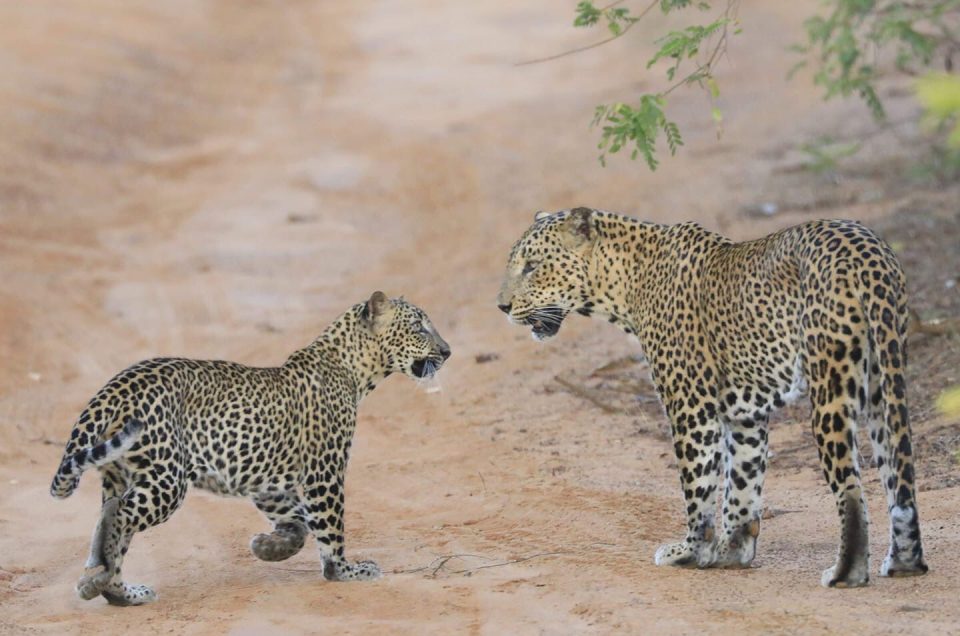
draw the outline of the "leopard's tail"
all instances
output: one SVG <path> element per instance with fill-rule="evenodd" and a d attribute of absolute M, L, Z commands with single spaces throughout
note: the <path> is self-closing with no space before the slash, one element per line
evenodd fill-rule
<path fill-rule="evenodd" d="M 134 418 L 129 418 L 121 430 L 109 438 L 93 446 L 69 454 L 65 454 L 51 484 L 50 494 L 56 498 L 65 498 L 71 495 L 78 485 L 82 473 L 87 469 L 94 466 L 101 466 L 115 461 L 125 454 L 139 440 L 146 424 L 141 420 Z"/>

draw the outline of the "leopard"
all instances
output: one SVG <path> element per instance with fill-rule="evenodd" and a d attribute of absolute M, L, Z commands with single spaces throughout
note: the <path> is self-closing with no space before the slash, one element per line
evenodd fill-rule
<path fill-rule="evenodd" d="M 654 554 L 655 565 L 700 568 L 748 568 L 755 558 L 762 514 L 762 490 L 769 461 L 769 415 L 806 394 L 811 406 L 811 426 L 823 474 L 835 501 L 840 523 L 840 541 L 835 561 L 820 577 L 823 586 L 841 588 L 868 585 L 870 572 L 867 511 L 863 493 L 857 431 L 865 423 L 885 493 L 890 527 L 890 546 L 879 571 L 882 576 L 920 575 L 927 572 L 920 532 L 906 382 L 908 310 L 905 274 L 893 250 L 878 235 L 856 220 L 813 220 L 745 242 L 735 242 L 694 222 L 659 224 L 585 206 L 538 214 L 511 249 L 496 304 L 511 322 L 528 328 L 536 341 L 555 337 L 571 312 L 604 319 L 636 338 L 649 366 L 651 379 L 667 417 L 685 505 L 686 531 L 683 541 L 662 545 Z"/>
<path fill-rule="evenodd" d="M 253 535 L 250 548 L 254 556 L 265 561 L 282 561 L 299 553 L 310 535 L 318 542 L 323 576 L 328 581 L 374 580 L 382 575 L 375 561 L 349 562 L 344 555 L 344 482 L 360 401 L 393 372 L 421 380 L 434 376 L 452 352 L 423 309 L 401 298 L 392 300 L 379 290 L 341 315 L 307 346 L 292 353 L 280 367 L 252 367 L 228 361 L 158 358 L 136 363 L 114 377 L 92 397 L 74 425 L 50 490 L 55 498 L 66 498 L 77 489 L 83 471 L 96 466 L 102 478 L 101 508 L 85 567 L 75 591 L 85 601 L 102 595 L 110 605 L 141 605 L 159 598 L 148 585 L 125 583 L 120 570 L 134 534 L 166 522 L 183 502 L 190 485 L 219 495 L 249 498 L 272 525 L 272 532 Z"/>

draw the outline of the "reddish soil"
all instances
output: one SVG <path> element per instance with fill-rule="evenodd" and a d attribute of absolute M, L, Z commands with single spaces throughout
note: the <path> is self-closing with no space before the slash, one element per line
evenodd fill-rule
<path fill-rule="evenodd" d="M 651 399 L 642 364 L 630 359 L 598 379 L 593 371 L 640 351 L 612 326 L 573 318 L 546 347 L 505 322 L 493 303 L 509 247 L 538 210 L 585 204 L 663 222 L 695 220 L 740 239 L 814 216 L 845 216 L 875 223 L 896 244 L 919 288 L 917 310 L 930 318 L 958 310 L 957 188 L 910 179 L 877 156 L 909 157 L 916 129 L 871 138 L 856 170 L 819 176 L 803 169 L 797 144 L 817 134 L 850 135 L 871 127 L 858 103 L 823 103 L 807 77 L 783 80 L 794 60 L 785 50 L 818 2 L 743 2 L 743 28 L 720 72 L 726 130 L 718 142 L 702 94 L 678 91 L 670 102 L 687 144 L 655 173 L 619 157 L 601 168 L 588 122 L 596 103 L 627 99 L 660 78 L 643 70 L 646 37 L 634 38 L 547 64 L 517 67 L 513 63 L 584 44 L 599 35 L 570 29 L 573 2 L 294 2 L 285 4 L 34 0 L 0 5 L 0 272 L 0 632 L 21 633 L 613 633 L 958 633 L 960 526 L 959 422 L 936 413 L 932 401 L 942 387 L 959 382 L 957 339 L 927 336 L 915 343 L 912 398 L 917 429 L 921 512 L 931 573 L 923 578 L 873 581 L 869 588 L 843 591 L 820 588 L 819 572 L 833 563 L 839 532 L 832 499 L 817 470 L 802 407 L 784 413 L 774 429 L 765 526 L 755 567 L 740 572 L 658 569 L 651 561 L 657 545 L 682 536 L 682 504 L 662 413 Z M 137 609 L 80 601 L 73 592 L 97 515 L 99 483 L 91 473 L 68 501 L 52 500 L 46 492 L 69 429 L 86 400 L 116 371 L 146 356 L 179 355 L 273 365 L 314 337 L 340 311 L 379 288 L 426 308 L 455 353 L 431 390 L 393 377 L 363 402 L 347 484 L 348 556 L 377 559 L 388 575 L 373 584 L 324 583 L 314 550 L 274 565 L 255 560 L 247 542 L 267 526 L 252 505 L 194 491 L 171 521 L 136 537 L 124 569 L 131 581 L 153 584 L 161 600 Z M 874 470 L 867 480 L 875 571 L 887 546 L 882 493 Z M 909 115 L 917 107 L 901 86 L 884 87 L 892 112 Z M 607 410 L 564 389 L 555 377 L 589 388 Z M 764 202 L 776 202 L 778 214 L 756 217 Z"/>

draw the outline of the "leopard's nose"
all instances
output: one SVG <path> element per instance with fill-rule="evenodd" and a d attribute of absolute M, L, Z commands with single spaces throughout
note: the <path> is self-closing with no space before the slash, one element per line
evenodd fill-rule
<path fill-rule="evenodd" d="M 498 308 L 503 312 L 506 314 L 509 314 L 512 304 L 498 304 Z"/>

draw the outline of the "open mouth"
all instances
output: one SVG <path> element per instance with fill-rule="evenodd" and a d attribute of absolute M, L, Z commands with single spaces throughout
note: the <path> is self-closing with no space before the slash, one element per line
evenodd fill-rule
<path fill-rule="evenodd" d="M 541 341 L 555 336 L 558 332 L 565 316 L 561 309 L 553 307 L 549 307 L 532 312 L 523 322 L 531 327 L 531 332 L 535 340 Z"/>
<path fill-rule="evenodd" d="M 413 362 L 411 369 L 413 375 L 418 378 L 430 378 L 438 371 L 442 363 L 430 358 L 423 358 Z"/>

